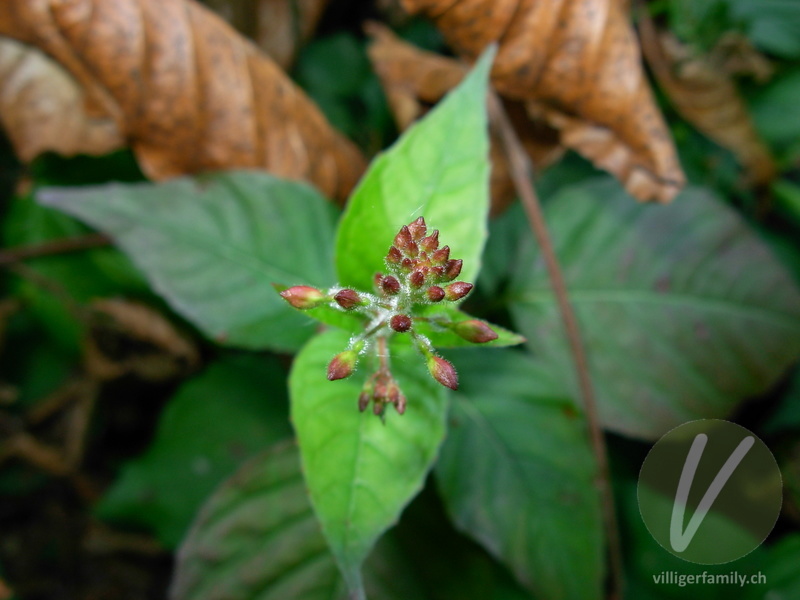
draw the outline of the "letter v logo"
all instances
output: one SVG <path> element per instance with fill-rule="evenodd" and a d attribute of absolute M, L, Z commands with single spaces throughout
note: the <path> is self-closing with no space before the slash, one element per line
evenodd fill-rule
<path fill-rule="evenodd" d="M 691 542 L 714 502 L 733 473 L 755 442 L 755 438 L 751 436 L 744 438 L 728 458 L 707 489 L 684 531 L 683 527 L 684 517 L 689 495 L 694 477 L 708 440 L 707 434 L 700 433 L 695 437 L 683 467 L 675 497 L 670 524 L 670 544 L 675 552 L 684 552 Z"/>

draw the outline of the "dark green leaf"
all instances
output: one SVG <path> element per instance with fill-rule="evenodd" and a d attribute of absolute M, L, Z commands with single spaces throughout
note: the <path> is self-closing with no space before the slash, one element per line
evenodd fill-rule
<path fill-rule="evenodd" d="M 440 229 L 442 243 L 451 247 L 453 257 L 464 260 L 462 279 L 473 282 L 479 270 L 480 257 L 486 237 L 486 220 L 489 202 L 489 174 L 486 105 L 487 78 L 494 52 L 487 52 L 467 78 L 421 121 L 406 132 L 392 148 L 375 159 L 350 200 L 339 227 L 336 244 L 336 262 L 339 278 L 343 284 L 366 290 L 372 289 L 372 275 L 385 269 L 383 260 L 399 228 L 423 215 L 430 228 Z"/>
<path fill-rule="evenodd" d="M 335 600 L 344 597 L 344 585 L 309 503 L 300 469 L 298 452 L 294 443 L 281 443 L 247 462 L 209 498 L 182 544 L 178 555 L 176 572 L 170 595 L 171 600 L 254 600 Z"/>
<path fill-rule="evenodd" d="M 611 181 L 597 181 L 566 190 L 547 205 L 546 215 L 586 340 L 603 421 L 610 428 L 636 437 L 655 438 L 678 424 L 695 418 L 728 416 L 740 400 L 758 394 L 773 384 L 800 352 L 800 295 L 788 274 L 741 218 L 708 192 L 690 188 L 668 206 L 639 205 Z M 573 380 L 573 367 L 558 311 L 541 258 L 530 241 L 515 278 L 511 307 L 517 325 L 547 366 L 566 380 Z"/>
<path fill-rule="evenodd" d="M 800 104 L 796 101 L 800 94 L 800 69 L 795 69 L 782 74 L 766 85 L 760 88 L 750 100 L 750 106 L 754 123 L 760 135 L 774 148 L 795 157 L 800 153 Z"/>
<path fill-rule="evenodd" d="M 171 180 L 162 184 L 114 185 L 93 188 L 48 190 L 40 195 L 41 202 L 78 217 L 113 236 L 172 307 L 214 339 L 237 346 L 295 351 L 313 332 L 313 324 L 278 296 L 271 284 L 328 286 L 334 283 L 330 254 L 333 243 L 334 208 L 309 186 L 254 172 L 240 172 Z"/>
<path fill-rule="evenodd" d="M 500 350 L 453 353 L 461 378 L 460 390 L 454 395 L 450 416 L 451 426 L 436 467 L 437 482 L 453 520 L 462 531 L 478 540 L 495 556 L 506 564 L 535 596 L 555 600 L 589 600 L 602 598 L 604 548 L 599 497 L 593 484 L 596 473 L 584 423 L 562 389 L 543 368 L 521 353 Z"/>
<path fill-rule="evenodd" d="M 800 6 L 795 0 L 728 0 L 733 16 L 745 22 L 747 34 L 751 41 L 757 46 L 771 53 L 787 58 L 800 58 Z"/>
<path fill-rule="evenodd" d="M 242 460 L 271 443 L 288 436 L 290 431 L 286 414 L 285 377 L 275 358 L 246 356 L 222 359 L 181 387 L 165 409 L 154 441 L 146 453 L 124 466 L 119 478 L 99 504 L 97 513 L 104 518 L 142 526 L 154 531 L 163 543 L 171 547 L 179 542 L 203 500 L 224 477 L 231 473 Z"/>
<path fill-rule="evenodd" d="M 366 375 L 371 372 L 368 364 L 360 364 L 355 376 L 330 383 L 325 375 L 328 362 L 348 345 L 348 334 L 333 330 L 314 338 L 295 359 L 290 379 L 291 415 L 300 444 L 305 476 L 312 502 L 332 551 L 351 589 L 356 590 L 361 586 L 360 567 L 378 537 L 396 521 L 403 508 L 420 489 L 444 435 L 446 404 L 444 389 L 429 376 L 421 359 L 406 345 L 397 344 L 392 350 L 392 371 L 408 400 L 407 412 L 401 416 L 390 409 L 385 424 L 369 412 L 359 413 L 357 400 Z"/>
<path fill-rule="evenodd" d="M 796 567 L 800 562 L 800 534 L 794 531 L 770 548 L 768 554 L 759 570 L 765 580 L 766 584 L 755 584 L 747 586 L 744 596 L 745 600 L 787 600 L 800 597 L 800 570 Z"/>

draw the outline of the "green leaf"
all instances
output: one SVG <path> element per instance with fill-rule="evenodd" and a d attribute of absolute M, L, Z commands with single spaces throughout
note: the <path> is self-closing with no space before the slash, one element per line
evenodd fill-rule
<path fill-rule="evenodd" d="M 252 458 L 214 492 L 202 509 L 178 552 L 176 570 L 170 593 L 171 600 L 208 600 L 223 598 L 227 600 L 333 600 L 344 597 L 344 584 L 309 503 L 300 467 L 299 456 L 295 444 L 283 442 Z"/>
<path fill-rule="evenodd" d="M 769 549 L 769 553 L 759 571 L 764 577 L 766 584 L 748 585 L 744 596 L 745 600 L 755 600 L 788 599 L 800 597 L 800 571 L 796 568 L 800 560 L 800 534 L 792 532 Z"/>
<path fill-rule="evenodd" d="M 782 150 L 795 157 L 800 150 L 800 145 L 797 140 L 800 136 L 800 108 L 797 99 L 800 94 L 800 69 L 793 69 L 776 78 L 766 85 L 759 88 L 750 102 L 750 106 L 754 123 L 760 135 L 775 149 Z"/>
<path fill-rule="evenodd" d="M 467 347 L 471 348 L 486 347 L 503 347 L 516 345 L 525 342 L 525 338 L 513 332 L 494 324 L 478 319 L 451 306 L 442 306 L 432 305 L 423 310 L 420 315 L 432 320 L 429 322 L 416 321 L 413 328 L 419 333 L 427 336 L 435 348 L 450 348 Z M 488 325 L 498 334 L 498 338 L 492 341 L 479 344 L 467 341 L 448 329 L 436 324 L 437 318 L 456 323 L 467 320 L 477 320 L 482 321 Z"/>
<path fill-rule="evenodd" d="M 75 216 L 108 233 L 147 276 L 155 290 L 167 300 L 173 308 L 214 339 L 237 347 L 295 350 L 313 334 L 312 322 L 291 308 L 274 290 L 271 283 L 329 286 L 335 280 L 330 259 L 336 210 L 306 184 L 281 180 L 261 172 L 238 172 L 172 180 L 161 184 L 116 185 L 74 189 L 53 189 L 40 193 L 40 201 Z"/>
<path fill-rule="evenodd" d="M 638 600 L 728 600 L 745 596 L 731 591 L 741 589 L 734 585 L 712 584 L 679 585 L 676 581 L 672 585 L 659 582 L 666 572 L 672 577 L 701 577 L 705 572 L 707 576 L 728 576 L 734 571 L 745 576 L 757 574 L 762 568 L 766 553 L 763 547 L 758 548 L 746 556 L 732 563 L 709 565 L 693 563 L 675 556 L 659 545 L 647 529 L 642 519 L 638 504 L 636 479 L 627 477 L 615 483 L 618 511 L 623 538 L 623 550 L 625 554 L 626 596 Z M 626 463 L 630 463 L 630 455 L 624 457 Z M 615 465 L 625 469 L 629 466 Z"/>
<path fill-rule="evenodd" d="M 787 272 L 737 214 L 708 192 L 695 188 L 689 189 L 668 206 L 641 205 L 632 200 L 612 181 L 597 181 L 566 190 L 547 205 L 546 214 L 586 342 L 600 405 L 601 418 L 610 429 L 634 436 L 655 439 L 679 423 L 699 418 L 724 417 L 732 412 L 739 401 L 767 390 L 800 354 L 800 295 Z M 520 261 L 513 286 L 511 308 L 517 325 L 536 354 L 564 380 L 574 381 L 572 360 L 542 260 L 530 239 Z"/>
<path fill-rule="evenodd" d="M 170 596 L 171 600 L 254 600 L 344 600 L 346 594 L 343 581 L 313 511 L 305 489 L 297 446 L 289 442 L 280 442 L 249 460 L 210 496 L 194 522 L 177 555 L 177 565 Z M 404 517 L 399 527 L 381 538 L 364 567 L 365 586 L 370 600 L 412 600 L 487 599 L 520 600 L 527 597 L 516 588 L 508 575 L 479 549 L 453 532 L 441 510 L 420 519 L 420 501 L 410 508 L 413 518 Z"/>
<path fill-rule="evenodd" d="M 332 330 L 313 339 L 295 359 L 290 379 L 291 416 L 299 441 L 306 480 L 313 505 L 331 549 L 351 589 L 357 592 L 361 586 L 360 566 L 381 533 L 395 522 L 404 507 L 421 488 L 445 432 L 446 395 L 443 388 L 429 376 L 421 360 L 408 345 L 399 344 L 392 348 L 392 371 L 408 400 L 407 412 L 401 416 L 390 410 L 385 424 L 369 412 L 359 413 L 356 403 L 369 366 L 362 363 L 356 374 L 347 379 L 330 382 L 325 377 L 326 367 L 331 358 L 347 346 L 348 334 Z"/>
<path fill-rule="evenodd" d="M 338 229 L 336 245 L 336 265 L 341 283 L 365 290 L 371 290 L 373 274 L 386 269 L 383 260 L 398 230 L 420 216 L 424 216 L 430 228 L 440 229 L 442 243 L 450 246 L 452 256 L 463 260 L 462 280 L 473 281 L 479 270 L 480 257 L 487 234 L 486 222 L 489 203 L 489 174 L 486 99 L 488 74 L 495 51 L 487 51 L 467 78 L 421 121 L 406 132 L 391 149 L 374 160 L 349 202 Z"/>
<path fill-rule="evenodd" d="M 231 473 L 242 460 L 271 443 L 286 437 L 290 432 L 286 415 L 285 377 L 275 358 L 244 355 L 238 357 L 224 358 L 181 387 L 163 413 L 155 439 L 145 454 L 125 465 L 119 478 L 101 501 L 97 509 L 100 517 L 145 527 L 155 532 L 164 544 L 171 547 L 179 542 L 204 499 L 224 477 Z"/>
<path fill-rule="evenodd" d="M 450 429 L 435 470 L 439 488 L 452 519 L 460 530 L 476 539 L 514 572 L 520 582 L 537 597 L 553 600 L 589 600 L 602 598 L 604 547 L 599 496 L 593 483 L 597 470 L 589 446 L 584 423 L 562 389 L 543 368 L 522 353 L 505 350 L 479 351 L 452 353 L 462 383 L 451 404 Z"/>
<path fill-rule="evenodd" d="M 728 0 L 734 17 L 745 21 L 747 29 L 747 36 L 754 44 L 769 52 L 785 58 L 800 58 L 800 7 L 795 0 Z"/>

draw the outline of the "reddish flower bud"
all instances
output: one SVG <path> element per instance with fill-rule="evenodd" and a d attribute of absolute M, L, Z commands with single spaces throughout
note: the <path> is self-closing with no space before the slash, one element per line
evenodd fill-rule
<path fill-rule="evenodd" d="M 475 343 L 485 343 L 497 339 L 498 334 L 484 322 L 476 319 L 472 319 L 457 323 L 452 326 L 453 331 L 465 340 Z"/>
<path fill-rule="evenodd" d="M 394 245 L 400 250 L 404 252 L 409 244 L 413 241 L 412 236 L 410 232 L 408 227 L 404 225 L 397 234 L 394 239 Z"/>
<path fill-rule="evenodd" d="M 381 288 L 386 294 L 391 295 L 395 295 L 400 292 L 401 286 L 399 282 L 395 277 L 390 275 L 383 278 L 381 282 Z"/>
<path fill-rule="evenodd" d="M 410 272 L 413 268 L 415 264 L 415 261 L 414 261 L 409 258 L 404 258 L 401 263 L 401 269 L 405 272 Z"/>
<path fill-rule="evenodd" d="M 375 287 L 376 290 L 381 291 L 382 291 L 382 282 L 384 275 L 381 273 L 376 273 L 373 277 L 373 283 Z"/>
<path fill-rule="evenodd" d="M 449 259 L 450 251 L 449 246 L 445 246 L 432 254 L 431 259 L 432 262 L 437 265 L 445 265 Z"/>
<path fill-rule="evenodd" d="M 406 410 L 407 400 L 404 394 L 400 393 L 398 398 L 394 405 L 397 411 L 400 415 L 404 414 L 405 410 Z"/>
<path fill-rule="evenodd" d="M 419 244 L 422 249 L 427 252 L 431 252 L 437 249 L 439 245 L 439 239 L 438 241 L 439 231 L 435 229 L 432 234 L 422 239 Z"/>
<path fill-rule="evenodd" d="M 461 259 L 453 260 L 451 259 L 446 262 L 445 266 L 445 274 L 444 276 L 446 281 L 451 281 L 455 279 L 461 273 L 463 261 Z"/>
<path fill-rule="evenodd" d="M 445 290 L 438 286 L 432 286 L 427 290 L 427 295 L 428 299 L 432 302 L 438 302 L 442 301 L 445 297 Z"/>
<path fill-rule="evenodd" d="M 369 393 L 362 391 L 359 396 L 358 401 L 358 407 L 360 412 L 364 412 L 368 405 L 371 398 Z"/>
<path fill-rule="evenodd" d="M 423 217 L 418 217 L 415 221 L 408 225 L 409 232 L 410 232 L 414 241 L 418 241 L 424 237 L 427 229 L 425 221 Z"/>
<path fill-rule="evenodd" d="M 375 401 L 374 405 L 373 406 L 373 412 L 376 416 L 383 417 L 385 410 L 385 403 L 381 401 Z"/>
<path fill-rule="evenodd" d="M 431 267 L 431 271 L 433 280 L 438 282 L 442 280 L 444 276 L 445 272 L 445 268 L 442 266 L 435 266 Z"/>
<path fill-rule="evenodd" d="M 413 258 L 418 257 L 419 253 L 419 247 L 415 242 L 412 242 L 406 247 L 405 251 L 407 256 Z"/>
<path fill-rule="evenodd" d="M 389 251 L 386 257 L 386 261 L 391 264 L 399 264 L 402 260 L 403 256 L 399 249 L 394 246 L 392 246 Z"/>
<path fill-rule="evenodd" d="M 409 282 L 413 287 L 418 288 L 424 284 L 425 280 L 425 275 L 423 271 L 419 269 L 413 271 L 409 277 Z"/>
<path fill-rule="evenodd" d="M 445 359 L 431 354 L 427 360 L 427 367 L 431 375 L 441 384 L 453 390 L 458 390 L 458 375 L 453 365 Z"/>
<path fill-rule="evenodd" d="M 358 353 L 354 350 L 346 350 L 336 355 L 329 364 L 327 370 L 327 378 L 331 381 L 347 378 L 354 372 L 358 357 Z"/>
<path fill-rule="evenodd" d="M 350 310 L 356 307 L 364 304 L 364 302 L 357 292 L 351 289 L 343 289 L 335 294 L 334 299 L 341 307 L 347 310 Z"/>
<path fill-rule="evenodd" d="M 474 286 L 470 283 L 464 282 L 454 282 L 445 287 L 445 296 L 448 301 L 454 301 L 459 300 L 468 294 Z"/>
<path fill-rule="evenodd" d="M 394 315 L 390 320 L 390 327 L 397 332 L 405 332 L 412 328 L 412 319 L 406 315 Z"/>
<path fill-rule="evenodd" d="M 328 301 L 328 297 L 324 295 L 321 291 L 315 288 L 301 285 L 302 286 L 294 286 L 280 292 L 280 295 L 292 306 L 298 309 L 305 310 L 313 308 Z"/>

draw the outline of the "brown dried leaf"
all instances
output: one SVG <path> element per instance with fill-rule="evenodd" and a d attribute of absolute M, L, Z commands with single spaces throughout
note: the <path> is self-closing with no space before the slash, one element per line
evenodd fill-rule
<path fill-rule="evenodd" d="M 489 43 L 498 42 L 499 48 L 492 74 L 494 88 L 506 98 L 529 103 L 529 111 L 561 130 L 563 144 L 576 150 L 614 174 L 640 200 L 669 201 L 682 187 L 684 180 L 669 133 L 655 103 L 641 66 L 638 44 L 626 12 L 628 4 L 613 0 L 402 0 L 407 10 L 426 14 L 432 18 L 451 46 L 461 55 L 474 60 Z"/>
<path fill-rule="evenodd" d="M 92 302 L 90 307 L 89 334 L 85 341 L 85 360 L 87 371 L 94 377 L 101 380 L 113 379 L 130 373 L 150 381 L 161 381 L 185 374 L 196 368 L 200 360 L 198 352 L 194 345 L 158 312 L 143 304 L 121 300 L 103 299 Z"/>
<path fill-rule="evenodd" d="M 456 60 L 419 49 L 397 37 L 387 27 L 371 22 L 366 28 L 373 41 L 368 51 L 370 59 L 381 82 L 398 126 L 402 131 L 408 127 L 462 80 L 468 68 Z M 542 122 L 529 120 L 523 104 L 505 100 L 505 107 L 525 148 L 537 169 L 543 169 L 557 160 L 563 151 L 556 132 Z M 492 214 L 497 214 L 503 211 L 515 197 L 515 191 L 511 182 L 508 162 L 498 136 L 492 133 L 491 144 L 491 171 Z"/>
<path fill-rule="evenodd" d="M 45 151 L 54 151 L 67 156 L 78 154 L 104 154 L 123 147 L 125 142 L 115 122 L 109 116 L 93 115 L 86 110 L 83 93 L 77 82 L 57 63 L 39 50 L 8 38 L 0 38 L 0 121 L 22 161 L 29 161 Z"/>
<path fill-rule="evenodd" d="M 111 117 L 133 148 L 146 175 L 157 180 L 188 173 L 227 168 L 264 168 L 280 176 L 311 181 L 327 196 L 345 199 L 365 167 L 363 157 L 353 144 L 334 131 L 314 103 L 268 58 L 209 10 L 190 0 L 120 0 L 113 2 L 98 0 L 5 0 L 0 3 L 0 34 L 40 48 L 64 67 L 80 84 L 90 109 Z"/>
<path fill-rule="evenodd" d="M 255 39 L 258 45 L 282 67 L 286 68 L 293 63 L 299 47 L 312 36 L 329 0 L 257 0 L 256 13 L 256 26 Z"/>
<path fill-rule="evenodd" d="M 709 56 L 696 56 L 668 32 L 658 32 L 650 18 L 643 18 L 640 25 L 642 45 L 645 56 L 660 85 L 678 112 L 701 132 L 721 146 L 732 151 L 747 171 L 751 180 L 757 183 L 767 183 L 775 177 L 776 167 L 769 151 L 758 135 L 743 101 L 733 81 L 724 68 Z"/>

